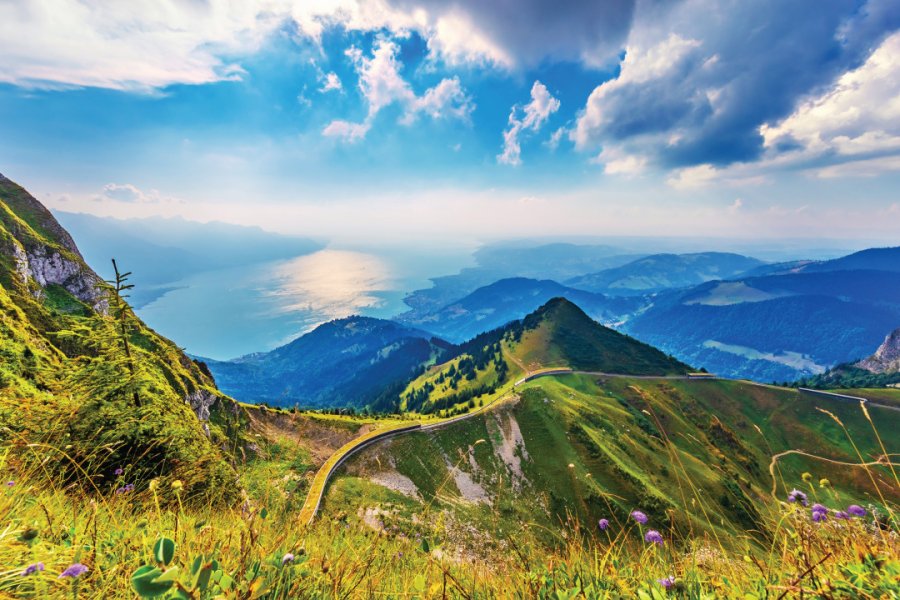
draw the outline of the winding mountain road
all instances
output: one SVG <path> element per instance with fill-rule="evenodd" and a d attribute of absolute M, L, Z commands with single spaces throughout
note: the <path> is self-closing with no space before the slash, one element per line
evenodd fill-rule
<path fill-rule="evenodd" d="M 659 376 L 633 375 L 588 371 L 580 371 L 567 368 L 549 368 L 528 372 L 525 376 L 514 382 L 508 392 L 477 410 L 459 416 L 433 421 L 407 421 L 373 430 L 347 443 L 332 454 L 315 474 L 299 517 L 302 526 L 311 525 L 318 513 L 329 481 L 333 474 L 350 456 L 376 442 L 414 431 L 431 431 L 461 421 L 475 417 L 510 400 L 516 387 L 538 378 L 559 375 L 585 375 L 612 378 L 622 378 L 648 380 L 714 380 L 727 379 L 708 374 L 696 374 Z M 799 392 L 848 401 L 863 401 L 868 405 L 900 411 L 898 407 L 875 403 L 863 398 L 803 388 L 799 388 Z M 746 380 L 738 380 L 750 384 L 765 387 L 775 387 Z"/>
<path fill-rule="evenodd" d="M 350 441 L 333 453 L 319 469 L 314 477 L 299 516 L 300 525 L 307 526 L 313 522 L 320 508 L 328 482 L 336 470 L 352 455 L 375 442 L 413 431 L 432 431 L 459 421 L 473 418 L 510 400 L 512 395 L 508 393 L 478 409 L 464 414 L 449 418 L 429 421 L 409 421 L 382 428 L 376 429 Z M 520 383 L 516 382 L 513 388 Z"/>

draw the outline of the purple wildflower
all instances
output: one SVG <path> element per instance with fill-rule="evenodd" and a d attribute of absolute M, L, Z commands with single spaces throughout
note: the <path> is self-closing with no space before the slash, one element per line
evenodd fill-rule
<path fill-rule="evenodd" d="M 74 563 L 68 567 L 60 574 L 58 578 L 62 578 L 69 577 L 74 579 L 85 573 L 89 570 L 86 566 L 80 563 Z"/>
<path fill-rule="evenodd" d="M 858 505 L 853 504 L 855 505 L 851 505 L 847 508 L 847 512 L 851 515 L 858 517 L 865 517 L 867 513 L 865 509 Z"/>
<path fill-rule="evenodd" d="M 127 493 L 133 491 L 135 487 L 133 483 L 129 483 L 116 489 L 115 494 L 119 495 Z"/>
<path fill-rule="evenodd" d="M 648 530 L 644 537 L 645 541 L 649 543 L 655 543 L 661 545 L 663 544 L 663 538 L 659 532 L 655 530 Z"/>
<path fill-rule="evenodd" d="M 850 518 L 850 516 L 847 512 L 843 511 L 836 510 L 835 509 L 833 517 L 837 519 L 841 519 L 845 520 Z"/>
<path fill-rule="evenodd" d="M 794 503 L 799 502 L 804 507 L 808 506 L 808 500 L 806 494 L 799 490 L 795 489 L 788 494 L 787 498 L 788 502 Z"/>
<path fill-rule="evenodd" d="M 642 525 L 648 523 L 648 518 L 646 514 L 637 510 L 631 512 L 631 517 L 637 522 Z"/>
<path fill-rule="evenodd" d="M 117 476 L 122 476 L 124 473 L 124 469 L 120 467 L 119 467 L 115 469 L 114 474 Z"/>
<path fill-rule="evenodd" d="M 598 521 L 598 526 L 601 531 L 605 531 L 609 526 L 609 520 L 605 518 L 603 518 Z"/>
<path fill-rule="evenodd" d="M 281 563 L 283 565 L 287 565 L 285 564 L 292 563 L 295 559 L 295 555 L 291 553 L 286 553 L 282 558 Z"/>
<path fill-rule="evenodd" d="M 27 576 L 33 574 L 37 572 L 43 572 L 45 569 L 44 563 L 38 562 L 28 566 L 21 574 L 23 576 Z"/>
<path fill-rule="evenodd" d="M 665 578 L 657 580 L 659 584 L 667 590 L 671 588 L 671 587 L 675 585 L 675 579 L 673 575 L 671 575 Z"/>
<path fill-rule="evenodd" d="M 6 483 L 6 484 L 8 487 L 12 487 L 15 485 L 15 481 L 11 480 Z"/>
<path fill-rule="evenodd" d="M 827 513 L 823 511 L 812 511 L 812 522 L 821 522 L 825 521 L 827 517 Z"/>
<path fill-rule="evenodd" d="M 828 508 L 823 505 L 819 503 L 815 503 L 811 508 L 812 512 L 827 512 Z"/>

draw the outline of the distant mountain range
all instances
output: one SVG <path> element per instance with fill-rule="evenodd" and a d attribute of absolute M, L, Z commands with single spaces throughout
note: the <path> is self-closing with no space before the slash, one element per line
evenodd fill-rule
<path fill-rule="evenodd" d="M 478 250 L 473 254 L 479 266 L 463 269 L 459 274 L 432 278 L 433 287 L 412 291 L 404 300 L 411 310 L 400 317 L 405 321 L 415 322 L 457 301 L 478 289 L 503 279 L 518 278 L 563 280 L 589 273 L 625 264 L 643 255 L 628 253 L 610 246 L 558 243 L 530 246 L 506 243 L 489 245 Z M 527 313 L 543 303 L 539 302 L 529 308 Z"/>
<path fill-rule="evenodd" d="M 563 280 L 507 278 L 484 285 L 435 309 L 426 309 L 426 303 L 398 317 L 401 321 L 456 342 L 520 318 L 554 296 L 565 297 L 582 307 L 593 318 L 626 331 L 688 362 L 729 377 L 744 377 L 762 381 L 792 381 L 822 373 L 833 365 L 865 357 L 900 321 L 900 248 L 885 248 L 866 250 L 832 260 L 767 264 L 749 257 L 729 253 L 659 254 L 635 258 L 611 268 Z M 448 296 L 446 286 L 440 295 L 445 302 Z"/>
<path fill-rule="evenodd" d="M 503 279 L 478 289 L 458 300 L 434 312 L 418 316 L 412 313 L 407 313 L 399 317 L 400 321 L 410 325 L 420 327 L 448 340 L 459 343 L 483 332 L 500 327 L 514 320 L 521 319 L 552 298 L 559 297 L 568 299 L 577 305 L 594 319 L 606 323 L 616 323 L 626 315 L 633 313 L 644 303 L 639 299 L 629 298 L 609 298 L 603 295 L 569 287 L 550 280 L 520 278 Z"/>
<path fill-rule="evenodd" d="M 59 211 L 55 213 L 61 224 L 80 241 L 80 247 L 87 263 L 106 279 L 111 277 L 111 258 L 115 257 L 123 268 L 132 272 L 135 285 L 131 300 L 138 309 L 164 293 L 180 280 L 198 272 L 296 257 L 322 249 L 324 244 L 307 238 L 275 234 L 258 228 L 214 222 L 204 223 L 178 218 L 159 218 L 119 219 Z"/>
<path fill-rule="evenodd" d="M 823 373 L 828 367 L 868 355 L 900 321 L 900 275 L 895 268 L 900 262 L 900 248 L 863 251 L 840 259 L 791 265 L 778 274 L 707 283 L 685 291 L 666 292 L 654 297 L 652 306 L 625 324 L 627 331 L 687 361 L 726 376 L 745 377 L 764 381 L 797 379 Z"/>
<path fill-rule="evenodd" d="M 331 386 L 303 382 L 321 371 L 308 368 L 304 358 L 281 359 L 286 350 L 219 363 L 209 361 L 225 389 L 243 400 L 320 406 L 326 397 L 339 397 L 338 402 L 364 406 L 424 364 L 440 349 L 431 338 L 448 347 L 525 317 L 552 298 L 561 297 L 573 302 L 593 319 L 655 345 L 683 361 L 729 377 L 745 377 L 761 381 L 810 379 L 839 364 L 850 364 L 869 354 L 900 322 L 900 248 L 874 248 L 830 260 L 801 260 L 770 264 L 748 256 L 724 252 L 636 254 L 612 246 L 557 243 L 540 245 L 501 243 L 486 246 L 474 253 L 477 265 L 450 276 L 434 278 L 432 287 L 410 293 L 405 300 L 410 310 L 395 317 L 399 333 L 388 361 L 368 354 L 385 349 L 377 333 L 356 357 L 355 369 L 381 364 L 383 376 L 364 378 L 375 383 L 370 389 L 352 377 L 338 377 Z M 79 239 L 86 260 L 108 278 L 108 259 L 115 255 L 137 283 L 132 300 L 139 308 L 173 287 L 180 280 L 201 271 L 291 257 L 321 249 L 319 242 L 304 238 L 274 235 L 255 228 L 171 219 L 116 220 L 62 212 L 58 217 Z M 305 353 L 315 353 L 309 340 Z M 323 336 L 316 342 L 330 348 Z M 262 380 L 280 383 L 255 385 Z"/>
<path fill-rule="evenodd" d="M 638 295 L 676 288 L 683 288 L 700 284 L 712 280 L 730 279 L 764 265 L 763 261 L 737 254 L 714 252 L 687 254 L 656 254 L 637 259 L 621 266 L 569 279 L 564 283 L 575 288 L 611 295 Z"/>

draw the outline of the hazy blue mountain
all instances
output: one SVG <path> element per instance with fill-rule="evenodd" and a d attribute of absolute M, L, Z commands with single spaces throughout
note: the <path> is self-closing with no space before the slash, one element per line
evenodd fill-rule
<path fill-rule="evenodd" d="M 606 323 L 615 323 L 638 309 L 646 301 L 635 298 L 608 298 L 603 295 L 567 287 L 551 280 L 540 280 L 525 278 L 507 278 L 480 288 L 468 295 L 436 311 L 419 316 L 402 315 L 403 322 L 429 331 L 445 339 L 455 342 L 460 342 L 524 317 L 553 298 L 564 298 L 576 304 L 595 320 Z"/>
<path fill-rule="evenodd" d="M 422 331 L 386 320 L 364 317 L 350 317 L 329 322 L 287 344 L 269 352 L 255 354 L 230 361 L 217 361 L 204 359 L 221 389 L 238 400 L 256 403 L 265 402 L 272 405 L 313 407 L 330 406 L 366 406 L 393 390 L 418 374 L 422 366 L 439 358 L 451 346 Z"/>
<path fill-rule="evenodd" d="M 875 248 L 863 250 L 840 258 L 824 261 L 814 262 L 802 267 L 804 272 L 842 271 L 849 270 L 876 270 L 900 272 L 900 247 L 888 247 L 886 248 Z"/>
<path fill-rule="evenodd" d="M 133 272 L 132 280 L 136 286 L 131 299 L 136 308 L 150 302 L 183 278 L 199 272 L 293 257 L 313 252 L 324 247 L 321 243 L 305 238 L 275 234 L 256 227 L 248 227 L 214 222 L 204 223 L 178 218 L 114 219 L 79 213 L 56 212 L 57 219 L 78 240 L 86 262 L 105 278 L 111 277 L 111 258 L 116 258 L 122 268 Z"/>
<path fill-rule="evenodd" d="M 703 284 L 689 290 L 659 294 L 648 309 L 625 324 L 624 328 L 640 339 L 656 345 L 685 361 L 724 375 L 753 378 L 759 380 L 794 380 L 822 373 L 829 367 L 868 356 L 900 322 L 900 272 L 880 270 L 827 270 L 808 272 L 804 271 Z M 869 265 L 874 263 L 855 259 L 851 262 L 826 261 L 840 264 Z"/>
<path fill-rule="evenodd" d="M 580 289 L 611 295 L 639 295 L 668 289 L 689 287 L 711 280 L 728 279 L 764 265 L 762 261 L 738 254 L 718 252 L 705 252 L 686 254 L 656 254 L 640 258 L 626 264 L 566 280 L 564 284 Z"/>
<path fill-rule="evenodd" d="M 432 288 L 416 290 L 407 295 L 404 302 L 412 309 L 403 317 L 414 320 L 439 310 L 482 287 L 502 279 L 516 277 L 561 280 L 622 265 L 632 261 L 644 254 L 626 253 L 612 246 L 563 243 L 529 245 L 525 242 L 513 243 L 498 243 L 485 246 L 473 253 L 478 266 L 464 269 L 457 274 L 432 278 Z"/>
<path fill-rule="evenodd" d="M 739 274 L 734 278 L 740 278 L 759 277 L 773 275 L 787 274 L 801 272 L 805 267 L 819 261 L 807 260 L 800 260 L 772 263 L 767 263 Z"/>

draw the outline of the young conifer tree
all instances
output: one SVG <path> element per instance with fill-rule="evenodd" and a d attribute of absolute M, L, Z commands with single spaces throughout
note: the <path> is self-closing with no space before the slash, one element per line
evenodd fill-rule
<path fill-rule="evenodd" d="M 136 368 L 129 341 L 129 336 L 133 326 L 134 316 L 131 308 L 127 301 L 129 296 L 126 292 L 135 286 L 127 283 L 131 272 L 121 273 L 114 257 L 112 261 L 115 276 L 114 280 L 108 282 L 113 286 L 110 295 L 112 316 L 116 321 L 120 339 L 130 376 L 134 379 Z M 141 400 L 136 388 L 133 392 L 134 403 L 137 407 L 141 407 Z"/>

